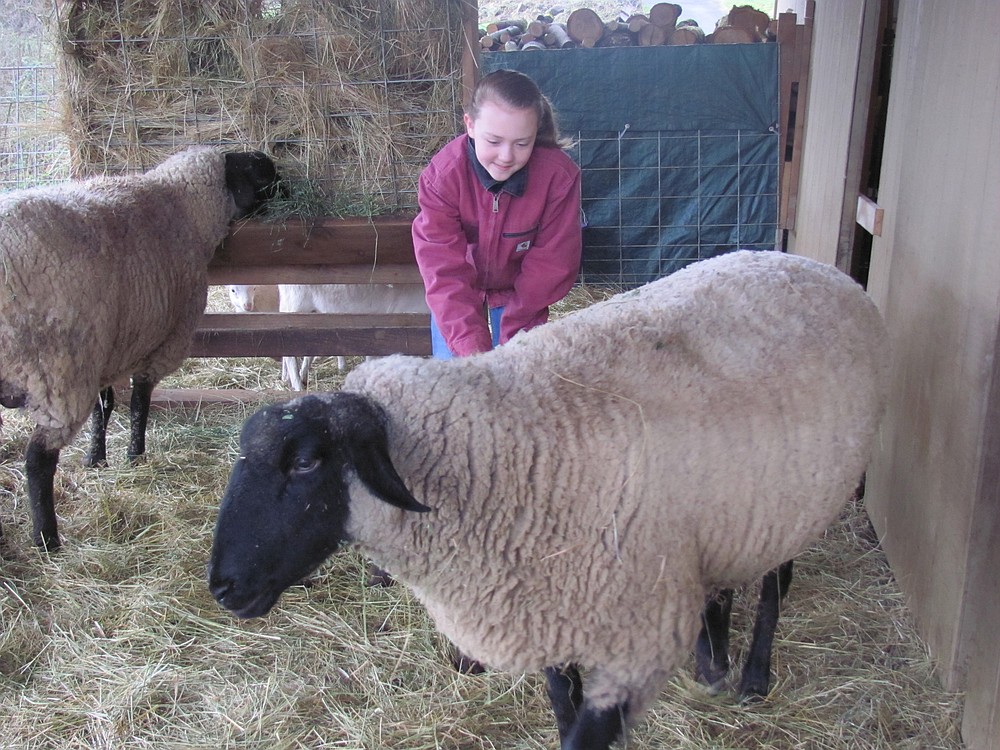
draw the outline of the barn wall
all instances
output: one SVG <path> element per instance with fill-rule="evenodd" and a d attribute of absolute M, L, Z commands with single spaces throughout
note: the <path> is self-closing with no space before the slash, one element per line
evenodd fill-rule
<path fill-rule="evenodd" d="M 862 31 L 866 5 L 878 5 L 872 0 L 818 0 L 815 12 L 813 44 L 810 69 L 808 106 L 795 225 L 789 233 L 788 251 L 836 265 L 840 248 L 850 243 L 857 192 L 857 174 L 848 185 L 846 165 L 856 163 L 862 143 L 850 140 L 854 118 L 866 113 L 855 112 L 855 91 L 869 91 L 872 68 L 862 69 L 861 77 L 867 76 L 868 85 L 856 86 L 859 73 L 859 58 L 866 57 L 862 52 Z M 850 236 L 844 237 L 844 217 L 846 204 L 850 204 L 846 228 Z"/>
<path fill-rule="evenodd" d="M 885 210 L 884 233 L 873 244 L 869 289 L 885 315 L 891 337 L 894 388 L 868 481 L 868 507 L 886 552 L 948 687 L 968 690 L 963 731 L 968 748 L 1000 747 L 997 701 L 1000 676 L 1000 589 L 995 580 L 1000 567 L 998 468 L 1000 457 L 1000 388 L 996 364 L 1000 315 L 1000 51 L 994 32 L 1000 24 L 1000 5 L 993 0 L 972 0 L 959 4 L 919 0 L 900 0 L 879 203 Z"/>
<path fill-rule="evenodd" d="M 1000 26 L 1000 5 L 993 0 L 974 0 L 959 4 L 919 0 L 896 0 L 897 21 L 888 115 L 878 201 L 885 211 L 883 235 L 874 239 L 868 287 L 887 320 L 892 344 L 893 394 L 868 476 L 867 502 L 870 514 L 923 635 L 936 659 L 945 686 L 966 691 L 962 733 L 969 749 L 1000 748 L 1000 560 L 1000 199 L 1000 48 L 995 42 L 995 29 Z M 791 251 L 833 263 L 850 248 L 860 153 L 863 147 L 877 16 L 881 0 L 818 0 L 815 15 L 810 87 L 797 218 L 788 240 Z"/>

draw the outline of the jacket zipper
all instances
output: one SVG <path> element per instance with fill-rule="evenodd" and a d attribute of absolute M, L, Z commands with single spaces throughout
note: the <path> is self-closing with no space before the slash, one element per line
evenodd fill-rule
<path fill-rule="evenodd" d="M 497 257 L 499 252 L 500 230 L 499 222 L 500 194 L 499 190 L 495 192 L 491 191 L 492 203 L 491 218 L 487 235 L 487 243 L 481 256 L 482 267 L 480 277 L 484 283 L 489 284 L 492 278 L 494 266 L 498 266 Z"/>

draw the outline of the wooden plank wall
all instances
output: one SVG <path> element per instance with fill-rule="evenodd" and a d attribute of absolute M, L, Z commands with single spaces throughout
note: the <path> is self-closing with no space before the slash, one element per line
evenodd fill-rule
<path fill-rule="evenodd" d="M 883 234 L 873 240 L 869 290 L 884 314 L 890 333 L 893 390 L 869 475 L 867 506 L 889 559 L 947 687 L 966 691 L 962 736 L 968 750 L 1000 748 L 1000 591 L 997 581 L 1000 559 L 1000 258 L 1000 97 L 996 96 L 1000 56 L 994 30 L 1000 25 L 1000 5 L 994 0 L 972 0 L 958 4 L 899 0 L 878 202 L 884 209 Z"/>
<path fill-rule="evenodd" d="M 785 228 L 789 230 L 787 250 L 846 269 L 838 263 L 843 250 L 852 248 L 860 170 L 855 166 L 862 160 L 876 35 L 865 35 L 866 17 L 878 19 L 868 8 L 875 3 L 864 0 L 842 0 L 836 3 L 821 2 L 816 12 L 814 37 L 812 41 L 812 73 L 809 80 L 811 92 L 809 109 L 805 117 L 807 130 L 801 147 L 799 167 L 804 178 L 797 184 L 793 212 Z"/>

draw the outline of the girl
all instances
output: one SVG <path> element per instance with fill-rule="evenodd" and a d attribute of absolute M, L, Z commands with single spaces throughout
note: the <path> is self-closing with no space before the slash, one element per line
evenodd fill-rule
<path fill-rule="evenodd" d="M 521 332 L 546 322 L 549 306 L 566 295 L 578 275 L 581 259 L 580 169 L 562 149 L 551 105 L 531 78 L 517 71 L 499 70 L 484 76 L 474 88 L 464 120 L 466 131 L 436 154 L 420 176 L 418 188 L 419 213 L 412 225 L 415 253 L 432 315 L 431 330 L 434 356 L 444 359 L 487 351 Z"/>

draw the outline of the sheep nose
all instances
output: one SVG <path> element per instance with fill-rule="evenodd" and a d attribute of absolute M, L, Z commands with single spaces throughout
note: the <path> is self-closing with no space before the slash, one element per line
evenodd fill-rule
<path fill-rule="evenodd" d="M 208 587 L 211 594 L 217 601 L 221 603 L 223 599 L 231 590 L 233 585 L 231 580 L 224 579 L 217 575 L 215 570 L 210 565 L 208 573 Z"/>

